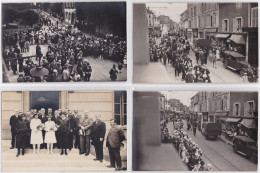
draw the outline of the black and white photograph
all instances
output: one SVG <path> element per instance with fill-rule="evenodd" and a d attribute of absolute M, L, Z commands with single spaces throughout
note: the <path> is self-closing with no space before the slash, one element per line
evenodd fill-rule
<path fill-rule="evenodd" d="M 2 136 L 2 142 L 1 171 L 7 172 L 27 172 L 31 171 L 35 172 L 52 171 L 58 172 L 69 171 L 122 171 L 127 170 L 127 94 L 125 91 L 2 91 Z"/>
<path fill-rule="evenodd" d="M 28 82 L 102 82 L 127 81 L 127 61 L 126 22 L 126 2 L 43 2 L 37 2 L 19 3 L 2 3 L 2 60 L 3 82 L 7 83 Z"/>
<path fill-rule="evenodd" d="M 257 171 L 258 163 L 258 92 L 254 91 L 134 91 L 133 98 L 133 150 L 132 161 L 134 171 L 231 171 L 248 171 L 250 172 Z"/>
<path fill-rule="evenodd" d="M 205 3 L 201 2 L 177 3 L 173 2 L 165 3 L 154 2 L 152 3 L 133 3 L 133 63 L 134 61 L 133 80 L 134 83 L 157 83 L 161 84 L 184 83 L 258 83 L 258 2 L 243 2 Z"/>

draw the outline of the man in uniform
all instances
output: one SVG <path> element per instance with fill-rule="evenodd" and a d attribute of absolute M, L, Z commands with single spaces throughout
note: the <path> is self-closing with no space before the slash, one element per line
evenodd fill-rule
<path fill-rule="evenodd" d="M 121 170 L 122 168 L 120 152 L 121 142 L 125 140 L 125 137 L 123 129 L 116 126 L 116 121 L 115 119 L 111 119 L 110 122 L 111 128 L 107 136 L 106 148 L 107 147 L 108 147 L 110 160 L 110 165 L 106 167 L 115 167 L 115 162 L 116 164 L 116 170 Z"/>

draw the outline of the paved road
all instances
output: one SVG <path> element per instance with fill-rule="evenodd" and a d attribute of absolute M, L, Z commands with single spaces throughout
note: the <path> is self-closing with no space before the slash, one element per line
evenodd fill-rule
<path fill-rule="evenodd" d="M 204 160 L 206 164 L 211 164 L 214 171 L 256 171 L 257 169 L 257 164 L 255 164 L 251 162 L 246 158 L 238 154 L 233 153 L 232 146 L 229 145 L 219 140 L 206 140 L 204 136 L 198 130 L 196 136 L 193 136 L 192 130 L 188 131 L 187 130 L 186 121 L 184 121 L 184 131 L 186 131 L 187 132 L 189 137 L 202 149 L 203 155 L 203 160 Z M 173 130 L 173 127 L 172 123 L 167 124 L 170 133 L 170 135 Z"/>
<path fill-rule="evenodd" d="M 209 69 L 210 71 L 210 75 L 212 83 L 242 83 L 243 81 L 239 74 L 239 73 L 233 71 L 229 69 L 225 69 L 222 62 L 221 61 L 217 61 L 217 68 L 213 68 L 213 64 L 212 62 L 208 60 L 208 63 L 203 65 L 205 67 Z M 172 83 L 185 83 L 185 81 L 182 81 L 181 76 L 177 77 L 175 77 L 175 70 L 172 66 L 172 65 L 167 63 L 165 67 L 168 73 L 172 79 Z M 189 58 L 191 58 L 193 66 L 197 64 L 194 52 L 191 50 L 188 55 Z M 161 38 L 157 38 L 159 39 L 156 39 L 156 44 L 160 44 L 161 40 Z M 160 63 L 162 62 L 158 62 L 156 63 Z"/>

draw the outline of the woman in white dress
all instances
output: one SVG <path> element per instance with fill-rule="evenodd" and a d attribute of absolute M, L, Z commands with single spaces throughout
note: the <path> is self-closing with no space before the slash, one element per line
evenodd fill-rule
<path fill-rule="evenodd" d="M 45 130 L 46 132 L 44 142 L 47 143 L 47 154 L 51 154 L 49 153 L 53 154 L 53 144 L 57 142 L 55 135 L 55 132 L 57 129 L 55 124 L 54 121 L 51 120 L 51 116 L 47 116 L 48 120 L 48 121 L 45 122 Z"/>
<path fill-rule="evenodd" d="M 36 144 L 37 146 L 38 153 L 39 155 L 40 148 L 40 144 L 44 143 L 43 142 L 42 129 L 43 127 L 41 121 L 38 117 L 38 114 L 35 114 L 33 119 L 32 119 L 30 124 L 31 134 L 31 139 L 30 144 L 34 145 L 33 146 L 34 152 L 35 155 Z"/>

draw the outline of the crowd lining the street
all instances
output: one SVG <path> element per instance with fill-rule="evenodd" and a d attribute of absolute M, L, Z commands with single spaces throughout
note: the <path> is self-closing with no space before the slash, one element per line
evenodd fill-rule
<path fill-rule="evenodd" d="M 96 121 L 89 117 L 89 112 L 85 111 L 83 116 L 76 111 L 71 111 L 67 109 L 63 112 L 61 109 L 55 110 L 53 115 L 52 109 L 50 107 L 45 115 L 45 109 L 43 108 L 38 111 L 34 109 L 25 113 L 16 110 L 14 115 L 11 116 L 10 123 L 12 136 L 11 145 L 12 150 L 15 146 L 17 149 L 17 157 L 26 153 L 25 150 L 33 148 L 33 154 L 39 154 L 41 149 L 47 149 L 47 155 L 53 155 L 53 148 L 61 149 L 60 155 L 68 155 L 67 149 L 71 150 L 73 148 L 79 149 L 79 155 L 85 154 L 87 157 L 90 153 L 90 148 L 92 144 L 95 148 L 96 156 L 93 160 L 103 162 L 103 144 L 105 140 L 106 128 L 106 124 L 101 119 L 101 115 L 99 114 L 95 115 Z M 110 164 L 106 167 L 112 168 L 116 168 L 116 170 L 122 169 L 122 163 L 120 153 L 120 148 L 125 138 L 124 132 L 122 128 L 116 125 L 116 120 L 111 118 L 110 123 L 111 127 L 107 136 L 106 143 L 106 147 L 108 148 L 110 159 Z"/>
<path fill-rule="evenodd" d="M 112 81 L 116 80 L 118 74 L 127 63 L 126 56 L 126 39 L 115 35 L 111 35 L 107 34 L 104 38 L 92 36 L 88 37 L 82 32 L 78 30 L 76 26 L 68 25 L 59 25 L 59 22 L 53 23 L 47 16 L 41 16 L 39 23 L 32 28 L 27 30 L 4 35 L 3 46 L 4 48 L 9 47 L 9 50 L 5 49 L 3 57 L 8 71 L 10 70 L 10 66 L 14 74 L 19 74 L 16 82 L 66 82 L 70 81 L 74 82 L 85 81 L 90 81 L 92 71 L 97 69 L 92 69 L 91 65 L 86 57 L 91 56 L 100 59 L 109 59 L 115 62 L 108 72 Z M 42 76 L 34 76 L 30 71 L 39 65 L 48 70 L 48 74 Z M 30 52 L 30 45 L 36 45 L 36 54 L 35 61 L 31 56 L 25 59 L 22 54 L 25 52 Z M 48 45 L 48 52 L 43 56 L 41 45 Z M 38 66 L 37 70 L 42 70 Z"/>
<path fill-rule="evenodd" d="M 187 133 L 183 131 L 183 124 L 181 120 L 179 119 L 174 119 L 167 117 L 161 120 L 161 132 L 162 142 L 165 143 L 172 143 L 178 152 L 179 155 L 182 161 L 187 165 L 190 170 L 195 171 L 211 171 L 213 167 L 209 164 L 206 165 L 202 158 L 202 151 L 196 143 L 190 138 L 189 137 Z M 173 132 L 169 131 L 168 126 L 169 123 L 173 123 L 174 128 Z M 196 134 L 196 124 L 193 128 L 193 132 L 195 136 Z M 189 125 L 187 130 L 191 129 Z"/>

